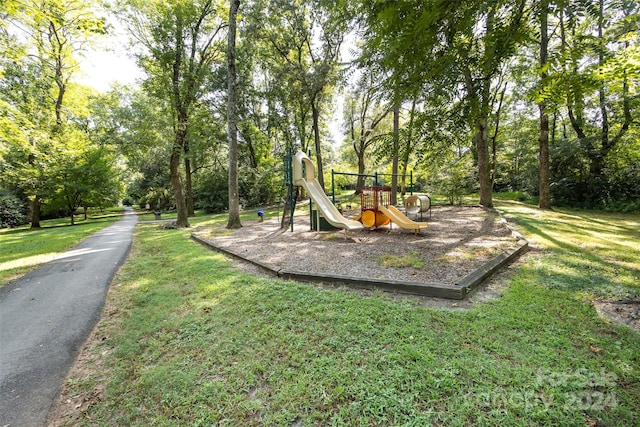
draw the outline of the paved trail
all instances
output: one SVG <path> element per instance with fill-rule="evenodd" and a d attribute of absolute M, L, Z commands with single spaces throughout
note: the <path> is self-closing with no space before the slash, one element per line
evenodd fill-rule
<path fill-rule="evenodd" d="M 138 217 L 131 211 L 127 211 L 123 219 L 88 238 L 59 258 L 44 265 L 0 290 L 0 427 L 11 426 L 45 426 L 48 413 L 59 393 L 67 373 L 81 346 L 98 320 L 105 300 L 106 293 L 115 273 L 126 258 L 131 245 L 133 229 Z"/>

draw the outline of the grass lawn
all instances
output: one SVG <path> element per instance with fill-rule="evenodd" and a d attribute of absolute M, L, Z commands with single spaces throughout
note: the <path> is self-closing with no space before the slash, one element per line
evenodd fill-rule
<path fill-rule="evenodd" d="M 101 321 L 69 380 L 63 397 L 74 414 L 65 420 L 68 425 L 238 425 L 325 426 L 329 425 L 484 426 L 508 425 L 541 426 L 640 425 L 640 336 L 630 330 L 599 319 L 589 300 L 605 296 L 636 297 L 640 294 L 640 220 L 638 216 L 569 211 L 543 212 L 522 203 L 501 202 L 499 207 L 536 248 L 517 264 L 501 297 L 466 311 L 425 308 L 408 299 L 395 300 L 380 292 L 368 297 L 343 289 L 330 289 L 253 276 L 234 267 L 234 263 L 187 238 L 192 230 L 161 230 L 156 223 L 137 226 L 131 256 L 113 283 Z M 193 218 L 191 225 L 223 230 L 227 216 Z"/>
<path fill-rule="evenodd" d="M 75 226 L 70 226 L 70 218 L 65 218 L 41 221 L 41 229 L 30 230 L 28 225 L 11 229 L 0 229 L 0 279 L 0 288 L 12 280 L 23 275 L 44 263 L 50 261 L 62 252 L 66 251 L 87 237 L 121 218 L 122 212 L 121 207 L 103 212 L 89 211 L 89 218 L 85 221 L 82 215 L 75 218 Z"/>

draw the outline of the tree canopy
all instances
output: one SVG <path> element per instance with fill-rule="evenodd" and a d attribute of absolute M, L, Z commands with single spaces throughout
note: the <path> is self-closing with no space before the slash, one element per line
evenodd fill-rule
<path fill-rule="evenodd" d="M 477 192 L 480 204 L 492 207 L 494 191 L 513 191 L 536 199 L 545 208 L 557 205 L 636 211 L 640 208 L 640 140 L 638 126 L 640 66 L 640 20 L 637 2 L 628 0 L 550 1 L 504 0 L 457 2 L 435 0 L 327 2 L 298 0 L 229 2 L 223 0 L 117 1 L 108 12 L 92 2 L 49 0 L 38 2 L 0 2 L 0 50 L 0 160 L 3 171 L 0 186 L 19 200 L 29 201 L 32 226 L 37 227 L 42 206 L 46 214 L 63 211 L 72 216 L 78 208 L 115 201 L 125 192 L 131 199 L 162 209 L 177 209 L 179 226 L 187 226 L 196 208 L 230 212 L 230 220 L 242 208 L 280 203 L 284 197 L 282 158 L 288 149 L 300 149 L 313 155 L 321 183 L 331 167 L 364 174 L 377 170 L 402 173 L 412 169 L 422 190 L 446 195 L 454 203 L 461 195 Z M 131 44 L 125 44 L 146 75 L 138 87 L 115 86 L 109 93 L 98 93 L 73 82 L 91 43 L 109 34 L 108 13 L 128 29 Z M 342 139 L 334 142 L 328 131 L 341 121 Z M 392 183 L 402 192 L 407 182 Z"/>

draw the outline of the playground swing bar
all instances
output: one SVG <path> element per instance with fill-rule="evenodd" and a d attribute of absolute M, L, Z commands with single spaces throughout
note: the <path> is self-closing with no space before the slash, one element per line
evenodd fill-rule
<path fill-rule="evenodd" d="M 367 178 L 374 178 L 374 186 L 379 186 L 379 177 L 384 176 L 410 177 L 409 189 L 410 195 L 413 195 L 413 174 L 411 170 L 409 174 L 387 174 L 375 172 L 373 175 L 369 174 L 361 174 L 353 173 L 337 172 L 332 169 L 331 172 L 331 181 L 332 201 L 335 206 L 336 201 L 335 198 L 335 175 L 354 176 L 359 177 L 361 176 Z"/>

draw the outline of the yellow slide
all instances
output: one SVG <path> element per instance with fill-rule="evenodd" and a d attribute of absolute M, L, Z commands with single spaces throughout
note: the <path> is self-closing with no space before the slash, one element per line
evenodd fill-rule
<path fill-rule="evenodd" d="M 320 212 L 324 217 L 332 226 L 350 231 L 363 229 L 363 225 L 359 222 L 344 217 L 333 204 L 329 198 L 327 197 L 319 183 L 316 179 L 308 180 L 300 180 L 299 182 L 307 192 Z"/>
<path fill-rule="evenodd" d="M 302 186 L 307 192 L 315 204 L 318 210 L 324 217 L 328 223 L 337 228 L 344 229 L 349 232 L 356 230 L 361 230 L 365 227 L 361 223 L 344 217 L 325 194 L 323 189 L 315 177 L 315 167 L 307 155 L 300 150 L 294 156 L 292 164 L 293 180 L 295 185 Z"/>
<path fill-rule="evenodd" d="M 424 222 L 416 222 L 408 218 L 404 215 L 396 208 L 392 205 L 385 207 L 379 204 L 378 210 L 385 214 L 392 222 L 396 224 L 400 227 L 404 229 L 408 229 L 413 230 L 416 234 L 420 232 L 420 230 L 428 227 L 428 223 Z"/>

